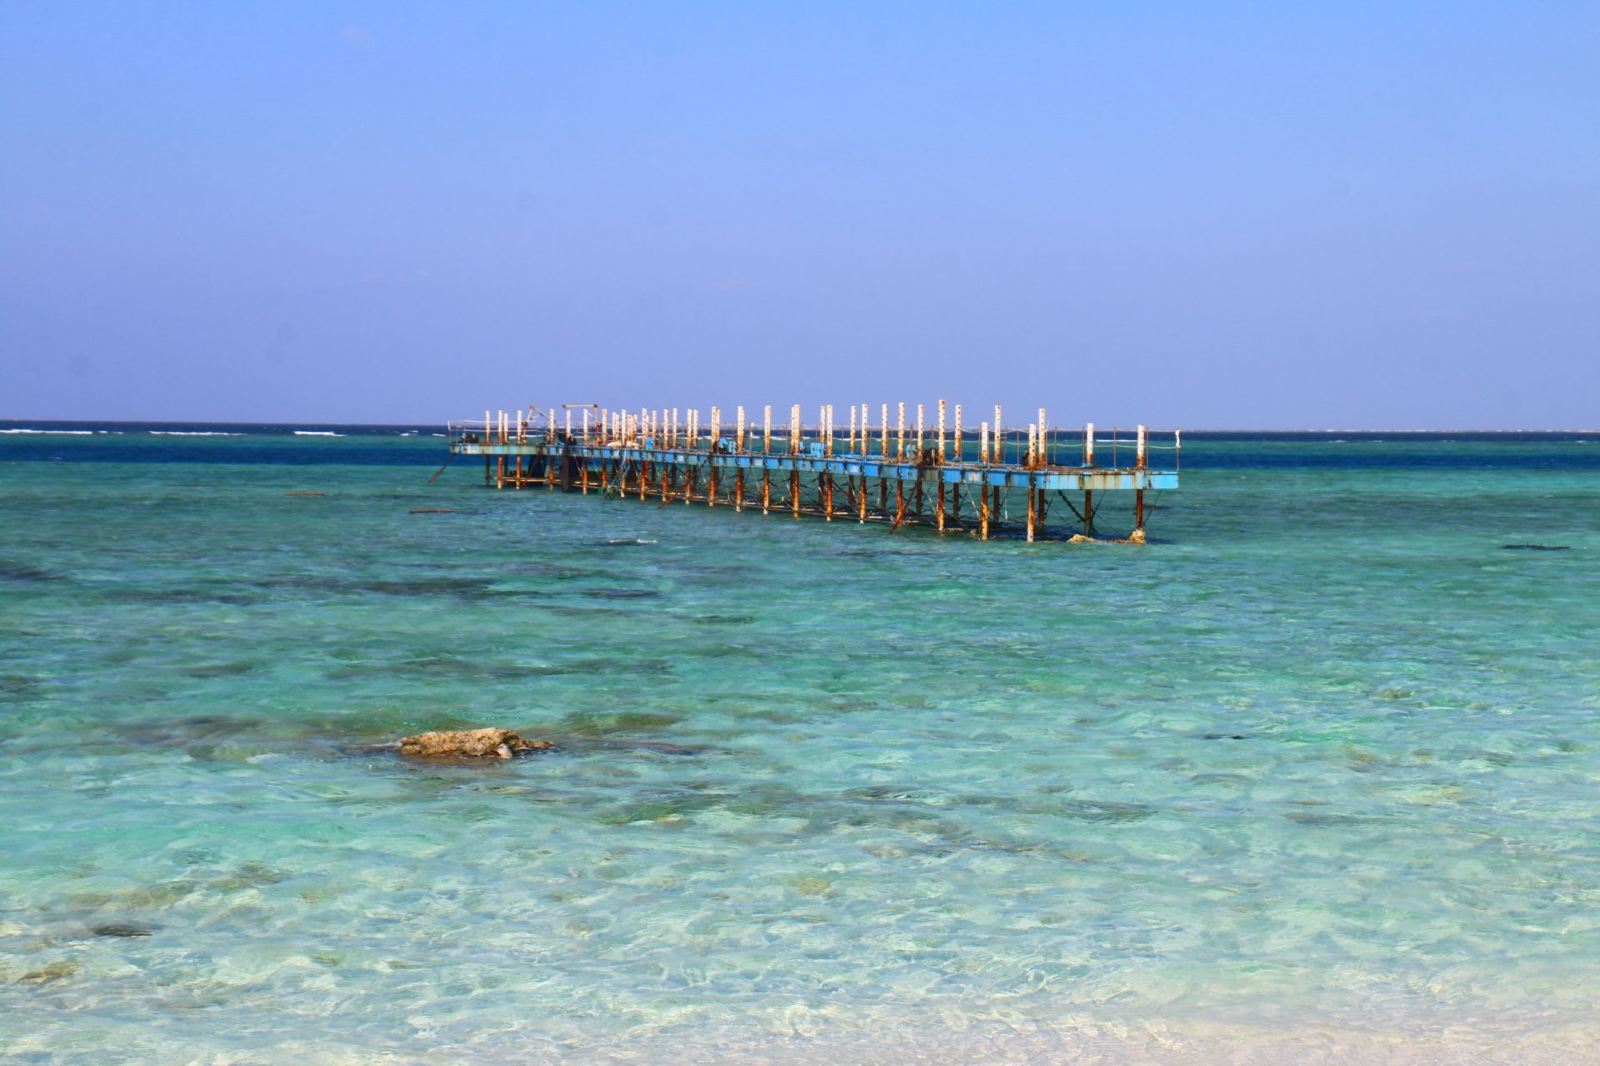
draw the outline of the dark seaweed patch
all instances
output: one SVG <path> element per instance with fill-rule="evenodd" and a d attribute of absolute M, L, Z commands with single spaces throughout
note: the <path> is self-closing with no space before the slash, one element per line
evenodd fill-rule
<path fill-rule="evenodd" d="M 575 579 L 602 576 L 606 571 L 589 569 L 551 562 L 534 561 L 532 562 L 512 563 L 505 566 L 502 572 L 510 574 L 523 574 L 553 577 L 559 579 Z"/>
<path fill-rule="evenodd" d="M 0 562 L 0 581 L 12 581 L 22 583 L 44 582 L 65 579 L 65 574 L 50 570 L 25 564 Z"/>
<path fill-rule="evenodd" d="M 261 727 L 264 723 L 256 719 L 215 715 L 195 715 L 145 722 L 133 722 L 110 726 L 124 743 L 143 746 L 166 746 L 191 742 L 230 739 Z"/>
<path fill-rule="evenodd" d="M 493 594 L 490 580 L 483 578 L 451 577 L 428 577 L 398 580 L 379 580 L 361 581 L 318 575 L 288 575 L 258 580 L 250 583 L 253 587 L 268 589 L 307 589 L 322 592 L 383 595 L 408 597 L 413 596 L 448 595 L 472 598 L 483 598 Z"/>
<path fill-rule="evenodd" d="M 1564 545 L 1548 545 L 1529 543 L 1520 543 L 1518 544 L 1505 544 L 1500 547 L 1504 550 L 1540 551 L 1546 552 L 1571 550 L 1570 546 Z"/>
<path fill-rule="evenodd" d="M 651 731 L 670 728 L 681 720 L 680 716 L 650 712 L 620 712 L 609 714 L 590 712 L 579 712 L 567 717 L 562 725 L 565 730 L 576 734 L 599 735 L 617 733 Z"/>
<path fill-rule="evenodd" d="M 468 597 L 482 597 L 490 593 L 491 583 L 484 579 L 440 577 L 403 580 L 389 580 L 347 583 L 343 587 L 346 591 L 363 592 L 395 596 L 450 595 Z"/>
<path fill-rule="evenodd" d="M 246 593 L 232 590 L 234 585 L 220 588 L 182 588 L 160 589 L 117 588 L 105 590 L 111 598 L 123 602 L 159 605 L 220 604 L 236 606 L 247 606 L 259 602 L 257 598 Z"/>
<path fill-rule="evenodd" d="M 108 923 L 93 927 L 91 931 L 94 936 L 120 938 L 139 938 L 152 936 L 156 930 L 147 926 L 131 923 Z"/>
<path fill-rule="evenodd" d="M 660 596 L 659 592 L 647 589 L 627 588 L 604 588 L 584 591 L 584 595 L 596 598 L 617 599 L 631 599 L 656 598 Z"/>
<path fill-rule="evenodd" d="M 187 675 L 194 678 L 202 679 L 241 676 L 253 672 L 257 669 L 257 664 L 246 661 L 200 664 L 186 670 Z"/>
<path fill-rule="evenodd" d="M 43 680 L 38 678 L 20 675 L 0 675 L 0 698 L 31 699 L 39 695 L 43 688 Z"/>

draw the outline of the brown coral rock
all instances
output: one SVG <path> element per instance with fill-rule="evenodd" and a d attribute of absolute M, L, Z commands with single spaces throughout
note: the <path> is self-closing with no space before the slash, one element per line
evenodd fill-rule
<path fill-rule="evenodd" d="M 512 730 L 493 728 L 483 728 L 472 730 L 427 732 L 403 738 L 399 746 L 401 754 L 414 757 L 429 758 L 462 757 L 480 758 L 487 757 L 508 759 L 521 752 L 551 749 L 555 744 L 545 740 L 527 740 Z"/>

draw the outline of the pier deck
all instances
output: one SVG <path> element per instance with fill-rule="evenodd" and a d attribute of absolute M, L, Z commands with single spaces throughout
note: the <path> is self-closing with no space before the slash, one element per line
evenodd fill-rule
<path fill-rule="evenodd" d="M 742 407 L 735 427 L 725 436 L 713 407 L 710 433 L 700 431 L 697 411 L 680 425 L 676 412 L 611 412 L 589 405 L 569 405 L 559 416 L 555 409 L 448 424 L 450 454 L 484 457 L 486 486 L 519 489 L 541 485 L 552 489 L 762 510 L 835 519 L 932 526 L 941 532 L 970 531 L 983 539 L 1014 528 L 1032 540 L 1094 536 L 1103 492 L 1133 493 L 1132 542 L 1144 542 L 1147 491 L 1177 489 L 1180 434 L 1171 433 L 1172 468 L 1151 468 L 1147 455 L 1156 445 L 1142 425 L 1131 440 L 1097 437 L 1092 424 L 1077 432 L 1040 428 L 1044 418 L 1022 431 L 993 433 L 985 422 L 976 436 L 962 430 L 958 406 L 954 434 L 946 434 L 944 403 L 940 402 L 937 432 L 926 426 L 919 406 L 914 430 L 907 427 L 902 404 L 898 429 L 889 431 L 887 404 L 878 431 L 868 427 L 868 409 L 852 410 L 848 435 L 835 432 L 832 408 L 824 406 L 817 426 L 802 427 L 794 408 L 788 432 L 773 432 L 769 407 L 760 433 L 746 427 Z M 1077 521 L 1050 523 L 1057 503 Z M 1110 466 L 1096 464 L 1096 447 L 1113 458 Z M 1132 464 L 1117 465 L 1120 454 L 1132 457 Z"/>

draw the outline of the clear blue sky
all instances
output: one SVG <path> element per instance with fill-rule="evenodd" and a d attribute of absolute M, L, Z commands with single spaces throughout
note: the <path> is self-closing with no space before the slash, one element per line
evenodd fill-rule
<path fill-rule="evenodd" d="M 105 3 L 8 0 L 0 12 L 0 417 L 433 421 L 497 406 L 593 399 L 612 406 L 775 405 L 949 399 L 1024 412 L 1044 403 L 1055 421 L 1202 427 L 1596 427 L 1600 412 L 1600 3 L 638 3 Z"/>

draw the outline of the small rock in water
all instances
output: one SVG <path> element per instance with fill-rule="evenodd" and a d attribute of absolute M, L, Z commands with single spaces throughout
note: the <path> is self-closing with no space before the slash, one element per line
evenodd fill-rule
<path fill-rule="evenodd" d="M 93 934 L 97 936 L 127 938 L 147 937 L 153 935 L 154 930 L 148 927 L 135 924 L 113 923 L 96 926 L 92 930 Z"/>
<path fill-rule="evenodd" d="M 36 984 L 47 984 L 66 979 L 73 976 L 78 970 L 77 964 L 65 961 L 57 961 L 33 971 L 23 974 L 18 980 L 23 983 Z"/>
<path fill-rule="evenodd" d="M 489 757 L 509 759 L 516 753 L 551 749 L 556 746 L 548 740 L 527 740 L 512 730 L 493 728 L 481 728 L 473 730 L 427 732 L 403 738 L 400 743 L 400 754 L 415 757 Z"/>

